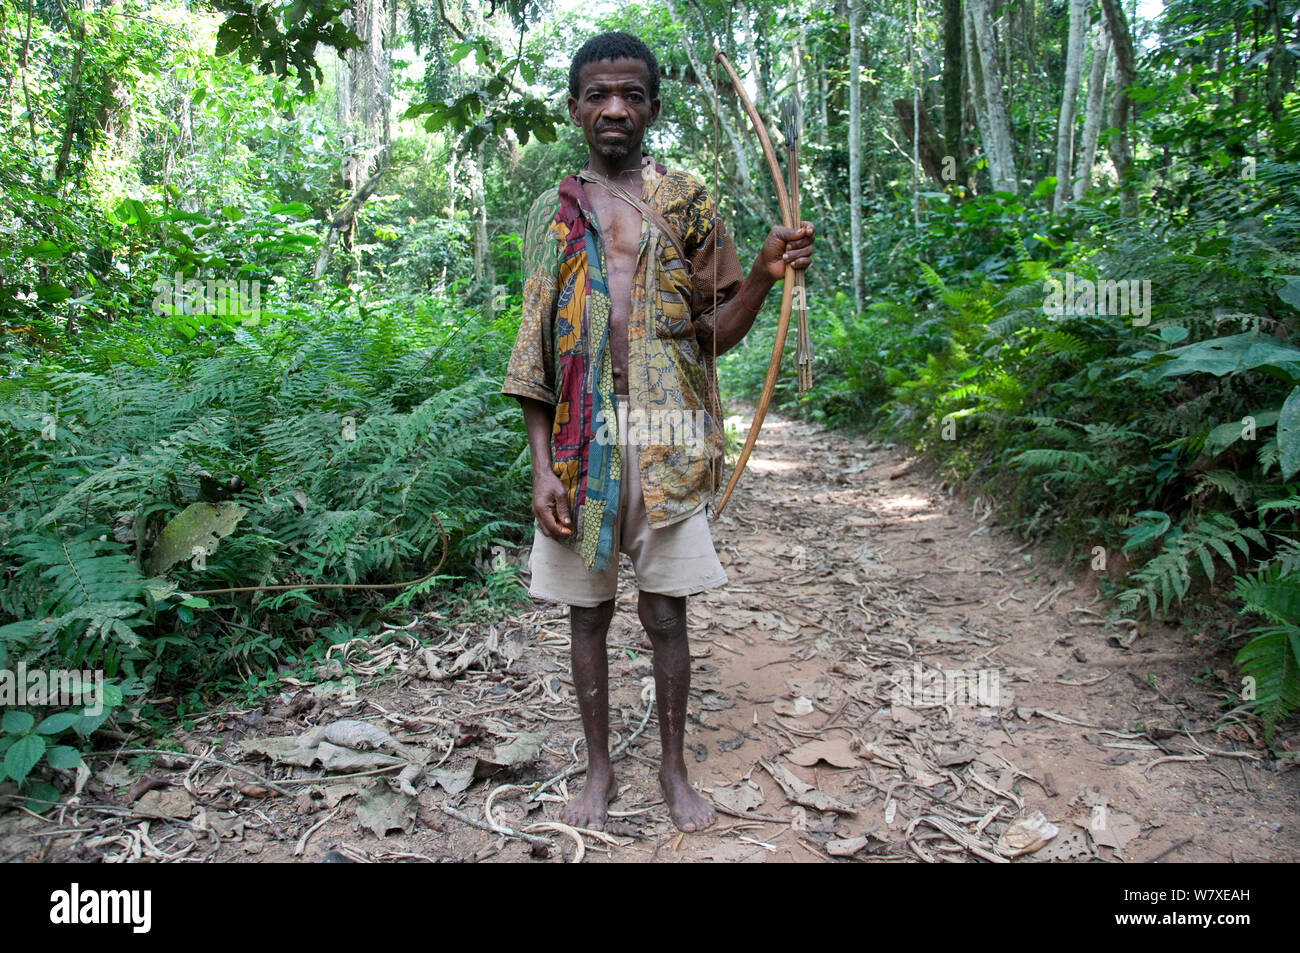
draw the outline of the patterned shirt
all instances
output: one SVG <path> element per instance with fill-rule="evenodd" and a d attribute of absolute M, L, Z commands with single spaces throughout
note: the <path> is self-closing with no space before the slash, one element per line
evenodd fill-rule
<path fill-rule="evenodd" d="M 687 262 L 649 216 L 643 215 L 628 323 L 628 437 L 637 452 L 646 511 L 651 527 L 665 527 L 690 517 L 705 506 L 721 475 L 722 425 L 712 353 L 716 310 L 739 291 L 742 275 L 736 250 L 701 182 L 686 173 L 669 169 L 643 154 L 640 198 L 678 234 Z M 612 556 L 613 529 L 617 522 L 622 460 L 613 389 L 609 296 L 600 226 L 580 179 L 570 176 L 535 200 L 528 215 L 522 247 L 524 285 L 521 324 L 501 393 L 536 399 L 555 406 L 552 434 L 552 467 L 565 489 L 575 532 L 561 541 L 580 552 L 589 570 L 602 571 Z"/>

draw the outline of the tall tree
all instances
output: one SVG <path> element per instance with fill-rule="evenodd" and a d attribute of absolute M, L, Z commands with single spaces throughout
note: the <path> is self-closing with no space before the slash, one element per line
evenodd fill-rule
<path fill-rule="evenodd" d="M 1136 75 L 1133 43 L 1127 20 L 1119 0 L 1101 0 L 1105 20 L 1115 55 L 1115 86 L 1111 107 L 1109 124 L 1113 131 L 1108 139 L 1108 149 L 1118 177 L 1122 207 L 1127 215 L 1136 215 L 1136 191 L 1131 178 L 1132 152 L 1129 136 L 1129 118 L 1131 110 L 1130 90 Z"/>
<path fill-rule="evenodd" d="M 982 97 L 984 118 L 981 134 L 995 191 L 1017 192 L 1018 184 L 1011 142 L 1010 126 L 1002 88 L 1003 71 L 999 62 L 997 40 L 995 35 L 990 0 L 967 0 L 967 58 L 974 72 L 972 95 Z M 981 112 L 977 106 L 977 120 Z"/>
<path fill-rule="evenodd" d="M 961 0 L 943 0 L 944 48 L 944 61 L 942 78 L 943 92 L 943 138 L 947 156 L 950 160 L 954 181 L 964 181 L 963 128 L 964 109 L 963 100 L 963 16 Z"/>
<path fill-rule="evenodd" d="M 1068 16 L 1068 29 L 1065 71 L 1062 96 L 1058 119 L 1055 160 L 1055 175 L 1057 180 L 1054 192 L 1052 206 L 1053 214 L 1058 214 L 1063 208 L 1071 195 L 1070 176 L 1077 100 L 1081 76 L 1085 34 L 1087 29 L 1086 0 L 1070 0 Z"/>
<path fill-rule="evenodd" d="M 343 19 L 362 41 L 362 45 L 341 53 L 336 69 L 336 115 L 341 143 L 341 179 L 343 188 L 352 194 L 332 220 L 316 264 L 315 276 L 320 279 L 328 269 L 333 241 L 337 238 L 345 252 L 352 250 L 357 214 L 361 206 L 374 191 L 387 166 L 389 153 L 391 90 L 390 50 L 394 37 L 384 21 L 392 22 L 385 0 L 354 0 Z M 351 264 L 344 263 L 344 284 L 350 279 Z"/>
<path fill-rule="evenodd" d="M 1090 187 L 1104 108 L 1107 68 L 1110 57 L 1110 36 L 1103 23 L 1099 22 L 1093 36 L 1091 65 L 1088 82 L 1083 133 L 1076 166 L 1072 198 L 1077 202 L 1085 196 Z"/>
<path fill-rule="evenodd" d="M 862 12 L 862 0 L 849 0 L 849 93 L 850 97 L 849 120 L 849 190 L 853 285 L 855 310 L 860 312 L 862 305 L 861 293 L 863 285 L 861 192 L 861 56 L 860 35 Z"/>

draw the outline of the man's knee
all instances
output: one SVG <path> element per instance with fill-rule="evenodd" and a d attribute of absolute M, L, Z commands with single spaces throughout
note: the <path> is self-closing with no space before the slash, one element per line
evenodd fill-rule
<path fill-rule="evenodd" d="M 604 637 L 612 617 L 616 600 L 611 599 L 592 607 L 587 607 L 574 605 L 570 605 L 570 617 L 572 636 L 577 638 Z"/>
<path fill-rule="evenodd" d="M 642 592 L 639 599 L 638 610 L 640 620 L 648 635 L 654 638 L 664 638 L 685 635 L 685 597 L 671 597 L 654 593 Z"/>

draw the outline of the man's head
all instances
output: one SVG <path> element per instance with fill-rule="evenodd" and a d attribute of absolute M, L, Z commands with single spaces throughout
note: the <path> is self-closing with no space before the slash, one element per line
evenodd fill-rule
<path fill-rule="evenodd" d="M 593 153 L 612 160 L 622 159 L 630 154 L 639 156 L 645 128 L 654 122 L 659 112 L 659 69 L 653 53 L 637 38 L 625 33 L 613 32 L 599 35 L 586 42 L 572 60 L 569 77 L 569 111 L 573 122 L 583 128 L 585 137 Z"/>

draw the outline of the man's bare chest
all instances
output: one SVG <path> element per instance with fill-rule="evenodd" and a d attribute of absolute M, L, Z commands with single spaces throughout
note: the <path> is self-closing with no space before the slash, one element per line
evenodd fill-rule
<path fill-rule="evenodd" d="M 624 201 L 610 195 L 597 185 L 590 188 L 592 206 L 597 218 L 603 247 L 607 277 L 611 292 L 628 286 L 636 268 L 642 227 L 641 213 Z"/>

